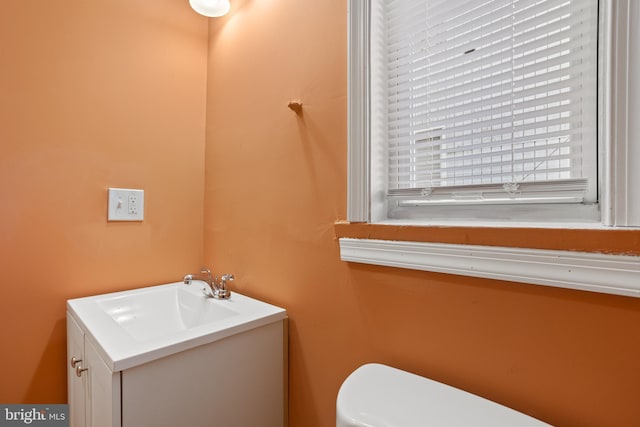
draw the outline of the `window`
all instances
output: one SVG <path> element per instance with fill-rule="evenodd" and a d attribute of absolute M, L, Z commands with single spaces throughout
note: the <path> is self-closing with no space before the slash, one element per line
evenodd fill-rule
<path fill-rule="evenodd" d="M 637 5 L 626 0 L 524 0 L 354 0 L 350 2 L 349 141 L 349 220 L 378 222 L 392 220 L 430 221 L 462 220 L 564 222 L 616 225 L 640 225 L 640 208 L 627 186 L 623 194 L 613 190 L 617 182 L 630 183 L 631 165 L 638 153 L 623 161 L 626 170 L 619 169 L 622 154 L 630 148 L 626 107 L 632 101 L 625 88 L 637 84 L 630 79 L 634 57 L 619 54 L 630 52 L 629 32 L 637 22 Z"/>
<path fill-rule="evenodd" d="M 413 225 L 472 225 L 592 228 L 640 227 L 640 48 L 640 1 L 628 0 L 349 0 L 348 159 L 347 222 Z M 480 277 L 640 297 L 640 257 L 584 252 L 375 239 L 341 236 L 340 241 L 341 259 L 346 261 Z"/>
<path fill-rule="evenodd" d="M 387 94 L 387 115 L 388 197 L 401 200 L 420 199 L 422 203 L 571 202 L 596 201 L 596 91 L 597 1 L 539 0 L 503 1 L 451 0 L 404 0 L 383 2 L 384 57 L 382 78 Z"/>

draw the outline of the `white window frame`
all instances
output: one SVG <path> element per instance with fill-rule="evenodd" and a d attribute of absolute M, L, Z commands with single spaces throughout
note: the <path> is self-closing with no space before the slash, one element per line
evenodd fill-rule
<path fill-rule="evenodd" d="M 616 228 L 640 226 L 640 95 L 640 78 L 632 78 L 640 75 L 640 2 L 633 0 L 600 0 L 599 25 L 598 116 L 600 211 L 596 221 L 563 223 L 552 217 L 543 217 L 537 222 L 506 222 L 486 221 L 479 217 L 472 217 L 462 221 L 430 220 L 407 218 L 400 221 L 387 219 L 383 186 L 384 178 L 375 175 L 381 158 L 370 141 L 372 136 L 371 123 L 372 112 L 370 76 L 370 38 L 371 0 L 349 0 L 348 13 L 348 184 L 347 218 L 349 222 L 414 225 L 418 226 L 431 225 L 492 226 L 505 227 L 518 226 L 552 228 Z M 640 265 L 640 257 L 626 257 L 624 270 L 633 274 L 614 286 L 607 284 L 607 276 L 586 287 L 561 285 L 569 281 L 559 276 L 556 281 L 558 286 L 618 294 L 639 296 L 640 286 L 633 283 L 633 275 L 640 271 L 628 266 Z M 417 243 L 424 250 L 407 265 L 393 265 L 400 267 L 482 277 L 487 277 L 434 262 L 434 253 L 445 254 L 453 245 Z M 391 255 L 406 253 L 405 242 L 397 242 L 397 247 L 386 245 L 387 254 L 368 258 L 353 256 L 353 251 L 361 242 L 363 250 L 368 250 L 374 242 L 366 239 L 340 239 L 342 260 L 382 265 L 392 265 Z M 583 267 L 587 265 L 593 254 L 576 252 L 500 248 L 502 254 L 514 254 L 523 251 L 532 256 L 559 256 L 557 252 L 566 252 L 568 257 L 580 261 L 567 264 L 569 270 L 586 272 Z M 554 277 L 544 277 L 544 283 L 534 277 L 535 271 L 544 269 L 547 264 L 502 257 L 492 252 L 500 262 L 514 262 L 521 268 L 529 269 L 532 274 L 523 274 L 520 281 L 553 286 Z M 458 264 L 476 260 L 483 247 L 468 246 L 476 251 L 471 255 L 457 254 Z M 618 257 L 608 254 L 613 266 Z"/>

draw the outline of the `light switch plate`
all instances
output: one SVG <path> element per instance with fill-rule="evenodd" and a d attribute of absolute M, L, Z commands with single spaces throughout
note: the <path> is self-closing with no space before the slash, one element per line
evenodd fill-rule
<path fill-rule="evenodd" d="M 144 190 L 135 189 L 108 188 L 108 221 L 142 221 L 144 218 Z"/>

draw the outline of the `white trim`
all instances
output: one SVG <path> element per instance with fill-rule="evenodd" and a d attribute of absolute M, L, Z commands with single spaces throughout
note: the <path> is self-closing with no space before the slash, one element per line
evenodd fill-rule
<path fill-rule="evenodd" d="M 339 238 L 341 259 L 345 261 L 444 273 L 509 281 L 635 297 L 640 297 L 640 257 L 581 252 L 465 245 L 344 238 Z"/>
<path fill-rule="evenodd" d="M 615 226 L 640 226 L 640 194 L 635 187 L 639 180 L 640 149 L 637 142 L 640 138 L 640 125 L 636 119 L 640 113 L 638 101 L 640 94 L 640 84 L 638 80 L 640 64 L 640 45 L 637 39 L 640 26 L 640 6 L 636 0 L 609 0 L 604 3 L 603 12 L 603 43 L 605 62 L 602 67 L 603 77 L 604 102 L 601 120 L 604 124 L 602 135 L 608 142 L 600 146 L 604 150 L 605 182 L 605 197 L 603 201 L 604 224 Z"/>
<path fill-rule="evenodd" d="M 636 1 L 629 1 L 629 27 L 628 32 L 630 45 L 628 51 L 628 76 L 634 76 L 627 81 L 626 93 L 628 97 L 627 101 L 628 117 L 632 117 L 627 126 L 626 152 L 625 156 L 628 167 L 626 176 L 627 182 L 627 192 L 626 196 L 627 203 L 626 226 L 640 226 L 640 193 L 637 186 L 640 181 L 640 135 L 640 81 L 640 3 Z"/>
<path fill-rule="evenodd" d="M 369 222 L 370 191 L 369 180 L 370 173 L 369 138 L 369 36 L 370 32 L 369 27 L 370 1 L 350 0 L 348 4 L 348 86 L 347 90 L 348 96 L 348 186 L 347 219 L 352 222 Z"/>

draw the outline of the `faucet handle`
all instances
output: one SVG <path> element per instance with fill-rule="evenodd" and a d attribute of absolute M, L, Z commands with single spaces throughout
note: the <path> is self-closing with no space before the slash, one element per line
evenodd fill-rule
<path fill-rule="evenodd" d="M 225 274 L 224 276 L 223 274 L 220 280 L 221 287 L 222 289 L 226 289 L 226 286 L 227 282 L 233 281 L 235 278 L 233 274 Z"/>
<path fill-rule="evenodd" d="M 235 278 L 233 274 L 225 274 L 221 276 L 220 281 L 220 289 L 225 292 L 227 291 L 227 282 L 233 281 Z"/>
<path fill-rule="evenodd" d="M 214 288 L 213 297 L 217 299 L 230 299 L 231 293 L 227 288 L 227 282 L 234 280 L 234 275 L 230 274 L 224 274 L 219 280 L 217 275 L 214 280 Z"/>

